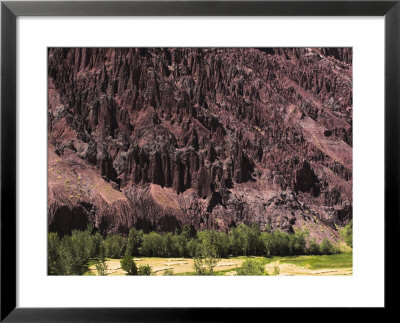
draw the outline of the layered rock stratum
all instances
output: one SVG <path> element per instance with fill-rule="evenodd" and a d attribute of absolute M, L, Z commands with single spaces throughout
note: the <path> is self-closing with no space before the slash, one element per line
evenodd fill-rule
<path fill-rule="evenodd" d="M 352 218 L 352 50 L 348 48 L 51 48 L 48 52 L 48 229 L 62 234 L 85 228 L 91 222 L 102 234 L 119 233 L 126 234 L 132 226 L 146 230 L 173 231 L 187 224 L 196 229 L 215 229 L 225 232 L 241 223 L 258 223 L 260 228 L 293 232 L 300 228 L 309 230 L 312 238 L 338 240 L 338 230 Z"/>

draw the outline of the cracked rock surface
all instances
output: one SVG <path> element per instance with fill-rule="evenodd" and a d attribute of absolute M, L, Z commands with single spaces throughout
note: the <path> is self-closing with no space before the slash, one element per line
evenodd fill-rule
<path fill-rule="evenodd" d="M 48 57 L 48 229 L 63 234 L 83 228 L 90 222 L 104 234 L 116 232 L 126 234 L 132 225 L 145 230 L 172 231 L 188 223 L 195 229 L 214 229 L 224 231 L 241 223 L 258 223 L 262 230 L 269 228 L 292 232 L 298 229 L 309 229 L 312 238 L 338 240 L 338 230 L 352 218 L 352 50 L 347 48 L 50 48 Z"/>

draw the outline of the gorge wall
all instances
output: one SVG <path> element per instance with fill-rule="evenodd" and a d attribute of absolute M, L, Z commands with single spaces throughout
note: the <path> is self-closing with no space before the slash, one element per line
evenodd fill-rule
<path fill-rule="evenodd" d="M 213 229 L 225 231 L 241 223 L 258 223 L 262 230 L 269 228 L 291 232 L 306 228 L 317 241 L 325 237 L 335 241 L 338 237 L 338 229 L 352 219 L 352 50 L 347 48 L 60 48 L 50 48 L 48 54 L 48 228 L 62 234 L 83 228 L 90 222 L 104 234 L 117 232 L 126 234 L 132 225 L 145 230 L 172 231 L 187 224 L 196 229 Z"/>

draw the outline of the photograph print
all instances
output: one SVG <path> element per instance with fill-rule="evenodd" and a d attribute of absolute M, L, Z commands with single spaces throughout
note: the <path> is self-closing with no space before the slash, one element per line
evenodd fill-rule
<path fill-rule="evenodd" d="M 352 275 L 352 154 L 352 48 L 48 48 L 48 91 L 47 96 L 48 142 L 47 275 L 145 275 L 286 276 L 311 275 L 315 276 Z"/>

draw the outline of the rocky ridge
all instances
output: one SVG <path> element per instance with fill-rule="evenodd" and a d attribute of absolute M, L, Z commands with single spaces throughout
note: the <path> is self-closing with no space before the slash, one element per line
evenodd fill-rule
<path fill-rule="evenodd" d="M 308 229 L 317 240 L 327 237 L 334 240 L 338 238 L 338 229 L 352 219 L 352 50 L 345 48 L 159 48 L 53 48 L 48 53 L 48 130 L 49 169 L 48 222 L 49 230 L 68 234 L 73 228 L 84 228 L 89 221 L 104 234 L 118 232 L 125 234 L 132 225 L 147 230 L 172 231 L 187 223 L 195 229 L 213 229 L 225 231 L 241 223 L 258 223 L 262 230 L 269 228 L 293 232 L 298 229 Z"/>

